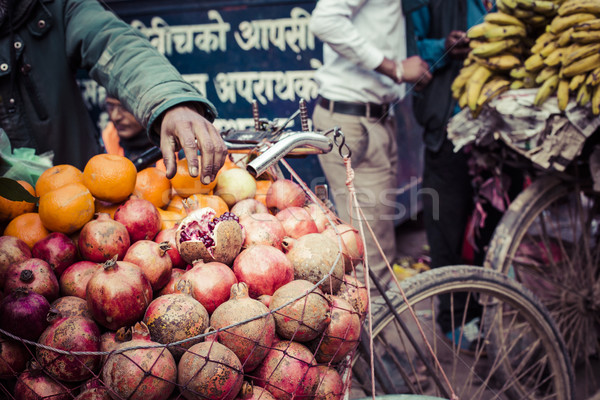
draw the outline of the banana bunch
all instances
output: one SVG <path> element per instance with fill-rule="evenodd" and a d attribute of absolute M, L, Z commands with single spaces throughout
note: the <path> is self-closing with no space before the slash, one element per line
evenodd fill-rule
<path fill-rule="evenodd" d="M 524 22 L 527 25 L 533 27 L 545 27 L 549 21 L 555 16 L 559 8 L 566 0 L 496 0 L 496 6 L 500 12 L 513 16 Z"/>

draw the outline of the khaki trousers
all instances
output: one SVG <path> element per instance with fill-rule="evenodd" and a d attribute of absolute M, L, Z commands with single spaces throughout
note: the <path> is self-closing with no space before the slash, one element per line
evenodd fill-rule
<path fill-rule="evenodd" d="M 354 172 L 354 184 L 359 204 L 387 259 L 391 264 L 396 255 L 395 227 L 394 220 L 398 218 L 400 211 L 396 201 L 397 187 L 397 166 L 398 162 L 396 122 L 392 116 L 380 121 L 376 119 L 331 112 L 318 104 L 313 114 L 313 123 L 316 130 L 326 131 L 336 126 L 340 128 L 351 151 L 351 165 Z M 358 215 L 349 204 L 349 193 L 346 185 L 347 173 L 343 160 L 336 147 L 329 153 L 318 157 L 330 190 L 330 196 L 336 207 L 336 213 L 344 221 L 358 228 Z M 391 275 L 366 226 L 365 227 L 366 251 L 368 255 L 369 266 L 376 274 L 382 284 L 387 285 L 391 280 Z M 356 273 L 363 280 L 363 267 L 358 267 Z"/>

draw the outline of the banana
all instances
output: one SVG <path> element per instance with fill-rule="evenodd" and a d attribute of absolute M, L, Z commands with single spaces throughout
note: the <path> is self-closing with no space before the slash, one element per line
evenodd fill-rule
<path fill-rule="evenodd" d="M 516 0 L 517 5 L 518 7 L 526 10 L 530 10 L 534 8 L 534 1 L 532 0 Z"/>
<path fill-rule="evenodd" d="M 558 5 L 552 2 L 553 1 L 535 0 L 537 1 L 533 1 L 533 10 L 536 12 L 546 15 L 551 15 L 555 13 L 558 9 Z"/>
<path fill-rule="evenodd" d="M 576 28 L 572 27 L 562 32 L 557 39 L 556 42 L 559 47 L 565 47 L 571 43 L 571 36 L 575 29 Z"/>
<path fill-rule="evenodd" d="M 557 94 L 556 94 L 558 103 L 558 107 L 562 112 L 566 109 L 569 99 L 569 80 L 567 80 L 561 79 L 558 84 L 557 90 Z"/>
<path fill-rule="evenodd" d="M 593 70 L 587 74 L 587 77 L 585 81 L 585 84 L 591 86 L 595 86 L 599 84 L 600 84 L 600 67 L 598 67 Z"/>
<path fill-rule="evenodd" d="M 511 90 L 515 90 L 520 89 L 525 87 L 525 85 L 523 81 L 521 80 L 515 80 L 511 82 L 509 89 Z"/>
<path fill-rule="evenodd" d="M 467 93 L 465 89 L 461 95 L 458 100 L 459 107 L 461 108 L 461 109 L 466 107 L 467 105 Z"/>
<path fill-rule="evenodd" d="M 532 54 L 531 56 L 527 58 L 524 62 L 525 69 L 528 71 L 533 72 L 541 70 L 544 66 L 543 57 L 542 58 L 540 54 Z"/>
<path fill-rule="evenodd" d="M 575 61 L 569 65 L 561 67 L 560 73 L 565 77 L 572 77 L 579 74 L 592 70 L 596 68 L 600 62 L 600 53 L 596 53 L 591 55 Z"/>
<path fill-rule="evenodd" d="M 590 100 L 591 96 L 591 90 L 589 86 L 585 85 L 581 85 L 578 91 L 577 97 L 576 100 L 579 105 L 584 106 L 588 104 Z"/>
<path fill-rule="evenodd" d="M 502 40 L 506 38 L 517 36 L 522 37 L 526 37 L 526 29 L 523 27 L 515 25 L 498 25 L 484 22 L 470 28 L 467 32 L 467 36 L 471 39 L 480 39 L 485 38 L 489 40 Z"/>
<path fill-rule="evenodd" d="M 483 57 L 490 57 L 494 55 L 498 54 L 518 44 L 520 40 L 513 38 L 507 39 L 498 41 L 483 43 L 472 50 L 471 53 L 476 56 Z"/>
<path fill-rule="evenodd" d="M 575 76 L 571 78 L 569 85 L 569 88 L 570 92 L 574 92 L 579 89 L 581 85 L 586 79 L 586 74 L 581 74 Z"/>
<path fill-rule="evenodd" d="M 562 62 L 564 55 L 567 50 L 566 48 L 560 47 L 556 49 L 545 58 L 543 60 L 544 65 L 548 66 L 549 67 L 554 67 L 559 66 Z"/>
<path fill-rule="evenodd" d="M 576 61 L 580 59 L 591 55 L 600 51 L 600 43 L 590 43 L 592 44 L 579 45 L 577 44 L 570 47 L 565 53 L 563 57 L 562 64 L 563 66 L 567 66 Z"/>
<path fill-rule="evenodd" d="M 543 15 L 535 15 L 526 19 L 527 24 L 536 27 L 547 24 L 547 17 Z"/>
<path fill-rule="evenodd" d="M 484 21 L 494 24 L 499 25 L 514 25 L 519 26 L 523 28 L 526 28 L 525 24 L 522 21 L 515 17 L 506 13 L 500 12 L 490 12 L 484 16 Z"/>
<path fill-rule="evenodd" d="M 499 77 L 495 77 L 484 84 L 482 88 L 479 96 L 477 100 L 477 107 L 480 107 L 494 97 L 507 90 L 508 90 L 511 82 L 509 80 Z"/>
<path fill-rule="evenodd" d="M 515 67 L 521 64 L 521 60 L 512 54 L 498 54 L 500 55 L 493 56 L 486 58 L 482 58 L 474 56 L 476 62 L 487 67 L 488 68 L 493 71 L 505 71 L 510 70 Z"/>
<path fill-rule="evenodd" d="M 537 38 L 535 43 L 531 48 L 531 52 L 534 53 L 538 53 L 548 44 L 552 41 L 556 40 L 557 38 L 558 37 L 554 34 L 550 32 L 544 32 Z"/>
<path fill-rule="evenodd" d="M 550 32 L 557 34 L 564 31 L 573 26 L 580 23 L 591 20 L 596 19 L 595 15 L 591 13 L 577 13 L 566 16 L 559 16 L 554 18 L 550 24 Z"/>
<path fill-rule="evenodd" d="M 592 108 L 592 112 L 595 116 L 600 114 L 600 85 L 598 85 L 593 88 L 593 93 L 591 98 Z"/>
<path fill-rule="evenodd" d="M 549 43 L 539 52 L 539 53 L 541 57 L 545 58 L 546 57 L 551 53 L 558 48 L 558 46 L 557 41 L 553 41 Z"/>
<path fill-rule="evenodd" d="M 576 31 L 572 33 L 571 38 L 572 41 L 577 43 L 584 44 L 600 42 L 600 30 L 590 30 L 588 31 Z"/>
<path fill-rule="evenodd" d="M 516 8 L 512 10 L 512 15 L 522 20 L 526 20 L 530 18 L 535 17 L 537 14 L 532 10 L 527 10 L 520 8 Z"/>
<path fill-rule="evenodd" d="M 486 82 L 492 75 L 492 71 L 484 66 L 480 65 L 475 71 L 472 76 L 468 81 L 466 85 L 467 99 L 467 106 L 473 111 L 475 111 L 477 104 L 477 100 L 483 86 Z"/>
<path fill-rule="evenodd" d="M 596 30 L 600 30 L 600 18 L 599 18 L 587 21 L 574 25 L 573 28 L 576 31 Z"/>
<path fill-rule="evenodd" d="M 521 65 L 514 67 L 509 73 L 510 77 L 514 78 L 515 79 L 521 79 L 529 75 L 531 75 L 531 72 L 527 71 L 524 66 L 525 65 Z"/>
<path fill-rule="evenodd" d="M 567 0 L 558 8 L 557 13 L 560 16 L 566 16 L 578 13 L 600 13 L 600 1 L 596 0 Z"/>
<path fill-rule="evenodd" d="M 559 69 L 558 68 L 550 67 L 544 67 L 538 74 L 535 79 L 536 84 L 540 85 L 547 80 L 553 76 L 558 74 Z"/>
<path fill-rule="evenodd" d="M 506 14 L 511 14 L 514 7 L 511 7 L 507 6 L 503 0 L 497 0 L 496 2 L 496 6 L 499 11 Z"/>
<path fill-rule="evenodd" d="M 451 85 L 451 91 L 454 92 L 458 91 L 464 87 L 474 71 L 478 68 L 478 64 L 474 63 L 462 68 L 457 76 L 456 76 Z"/>
<path fill-rule="evenodd" d="M 496 4 L 499 10 L 500 9 L 505 8 L 505 9 L 510 10 L 515 9 L 517 6 L 517 0 L 497 0 Z"/>
<path fill-rule="evenodd" d="M 554 75 L 546 80 L 544 82 L 537 91 L 534 101 L 534 105 L 539 107 L 556 91 L 559 79 L 558 75 Z"/>

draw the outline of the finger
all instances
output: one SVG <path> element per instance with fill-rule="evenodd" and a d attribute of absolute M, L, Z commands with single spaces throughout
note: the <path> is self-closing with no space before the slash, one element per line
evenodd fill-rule
<path fill-rule="evenodd" d="M 214 180 L 217 173 L 223 165 L 227 154 L 227 150 L 221 137 L 215 126 L 205 119 L 202 124 L 199 124 L 199 130 L 197 134 L 200 139 L 200 146 L 202 153 L 201 161 L 202 167 L 202 179 L 205 184 Z"/>
<path fill-rule="evenodd" d="M 187 160 L 189 173 L 193 177 L 197 177 L 199 172 L 198 151 L 198 147 L 192 124 L 188 122 L 178 124 L 175 128 L 177 131 L 177 136 L 185 154 Z"/>
<path fill-rule="evenodd" d="M 175 138 L 167 135 L 161 135 L 161 140 L 160 146 L 163 157 L 163 161 L 165 165 L 166 169 L 166 174 L 167 178 L 171 179 L 176 173 L 176 164 L 175 155 L 176 143 Z"/>

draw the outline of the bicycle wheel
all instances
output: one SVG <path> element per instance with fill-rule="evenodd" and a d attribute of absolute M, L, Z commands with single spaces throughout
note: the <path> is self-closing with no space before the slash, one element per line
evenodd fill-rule
<path fill-rule="evenodd" d="M 380 299 L 373 301 L 373 338 L 375 374 L 375 395 L 389 394 L 395 391 L 450 398 L 452 391 L 461 399 L 572 399 L 572 371 L 566 349 L 559 332 L 544 306 L 525 288 L 513 279 L 494 271 L 472 266 L 448 266 L 421 273 L 402 282 L 402 287 L 423 331 L 420 332 L 398 290 L 391 290 L 385 293 L 390 298 L 392 307 L 385 306 Z M 459 347 L 467 332 L 459 334 L 453 342 L 443 335 L 437 323 L 441 295 L 453 305 L 462 296 L 467 310 L 471 302 L 480 305 L 480 330 L 473 340 L 474 346 L 467 352 Z M 353 368 L 355 390 L 363 390 L 366 395 L 372 395 L 368 345 L 363 341 Z M 456 309 L 452 317 L 457 329 L 467 327 L 466 311 L 460 312 Z M 440 365 L 429 355 L 428 344 Z M 420 351 L 426 355 L 422 361 L 416 354 Z M 430 365 L 428 372 L 419 364 Z M 441 368 L 448 380 L 440 373 Z"/>
<path fill-rule="evenodd" d="M 593 192 L 589 181 L 563 181 L 553 177 L 545 177 L 536 181 L 519 195 L 511 205 L 498 225 L 491 241 L 484 266 L 514 277 L 534 292 L 549 310 L 563 337 L 574 365 L 578 399 L 587 399 L 600 392 L 600 268 L 600 203 L 598 193 Z"/>

